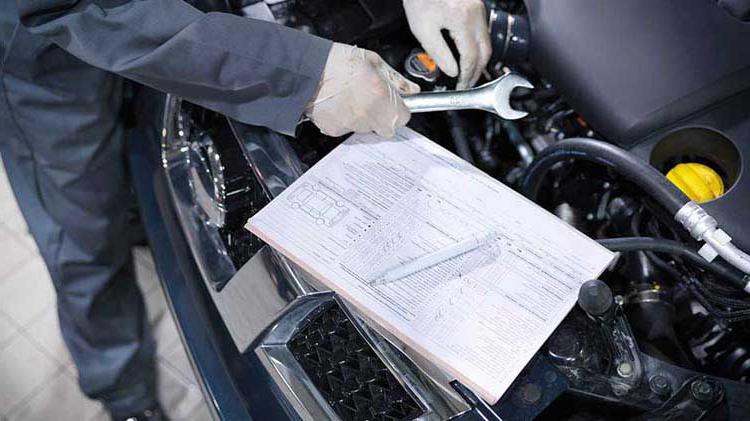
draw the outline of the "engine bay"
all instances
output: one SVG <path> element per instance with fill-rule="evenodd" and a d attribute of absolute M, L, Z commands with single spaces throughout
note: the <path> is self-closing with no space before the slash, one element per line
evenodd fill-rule
<path fill-rule="evenodd" d="M 750 248 L 750 231 L 743 226 L 750 216 L 750 179 L 743 170 L 750 153 L 750 43 L 750 30 L 740 14 L 712 1 L 625 2 L 605 6 L 591 0 L 557 2 L 490 0 L 487 4 L 495 53 L 480 83 L 513 71 L 533 82 L 535 89 L 516 89 L 511 97 L 513 106 L 529 115 L 515 122 L 477 111 L 456 111 L 413 115 L 410 126 L 495 178 L 520 191 L 558 217 L 620 255 L 600 281 L 587 284 L 577 305 L 495 408 L 504 419 L 743 419 L 750 411 L 750 299 L 737 285 L 747 284 L 748 276 L 720 260 L 709 262 L 697 253 L 701 246 L 637 180 L 600 161 L 566 157 L 551 163 L 540 175 L 538 160 L 559 144 L 583 137 L 619 146 L 655 168 L 714 216 L 743 250 Z M 426 91 L 453 89 L 456 81 L 440 73 L 409 32 L 398 0 L 282 0 L 268 3 L 279 23 L 378 52 L 388 63 Z M 218 213 L 206 204 L 206 216 L 214 221 L 233 266 L 239 268 L 259 247 L 257 240 L 240 228 L 254 208 L 265 203 L 243 163 L 231 162 L 232 146 L 218 141 L 231 129 L 208 111 L 188 108 L 185 114 L 195 128 L 189 135 L 213 180 L 204 184 L 215 185 L 217 171 L 222 173 L 220 187 L 206 194 L 222 200 Z M 303 122 L 291 144 L 305 166 L 313 165 L 343 140 L 322 135 L 312 124 Z"/>

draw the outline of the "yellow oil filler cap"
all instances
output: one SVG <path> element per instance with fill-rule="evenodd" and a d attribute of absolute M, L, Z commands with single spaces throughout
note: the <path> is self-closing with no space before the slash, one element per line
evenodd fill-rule
<path fill-rule="evenodd" d="M 722 179 L 716 171 L 705 165 L 698 163 L 682 163 L 675 166 L 668 172 L 666 177 L 685 194 L 692 200 L 699 203 L 703 203 L 718 198 L 724 194 L 724 185 Z"/>

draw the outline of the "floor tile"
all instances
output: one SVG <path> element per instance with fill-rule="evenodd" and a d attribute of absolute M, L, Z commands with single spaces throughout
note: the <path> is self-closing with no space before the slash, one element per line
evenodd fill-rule
<path fill-rule="evenodd" d="M 203 401 L 192 413 L 187 416 L 186 421 L 210 421 L 212 418 L 209 411 L 208 406 Z"/>
<path fill-rule="evenodd" d="M 13 206 L 6 206 L 2 209 L 3 215 L 1 215 L 0 224 L 10 232 L 23 235 L 28 235 L 29 231 L 26 222 L 16 204 L 13 202 Z"/>
<path fill-rule="evenodd" d="M 154 269 L 155 265 L 153 259 L 150 249 L 147 247 L 142 247 L 138 246 L 133 248 L 133 252 L 134 258 L 137 263 L 140 263 L 149 268 Z"/>
<path fill-rule="evenodd" d="M 147 313 L 149 321 L 153 324 L 164 316 L 171 317 L 162 288 L 156 288 L 149 293 L 145 295 L 145 301 Z"/>
<path fill-rule="evenodd" d="M 27 233 L 15 233 L 16 239 L 20 240 L 21 244 L 25 246 L 27 250 L 29 250 L 33 256 L 39 256 L 40 254 L 38 247 L 36 243 L 30 233 L 26 232 Z"/>
<path fill-rule="evenodd" d="M 195 375 L 184 347 L 180 342 L 179 346 L 175 346 L 164 355 L 162 361 L 175 371 L 175 373 L 184 381 L 192 385 L 196 385 Z"/>
<path fill-rule="evenodd" d="M 40 258 L 34 258 L 18 270 L 12 273 L 0 286 L 0 307 L 2 311 L 20 325 L 25 326 L 46 311 L 53 307 L 55 299 L 54 289 L 45 265 Z"/>
<path fill-rule="evenodd" d="M 19 330 L 15 324 L 6 316 L 0 313 L 0 350 L 6 346 L 16 335 L 20 334 Z M 3 373 L 0 373 L 0 378 L 3 378 Z"/>
<path fill-rule="evenodd" d="M 10 186 L 4 176 L 4 173 L 0 178 L 0 227 L 14 234 L 29 251 L 36 251 L 36 247 L 31 238 L 26 221 L 23 217 L 21 212 L 18 207 Z"/>
<path fill-rule="evenodd" d="M 49 356 L 65 366 L 69 366 L 73 363 L 63 339 L 60 331 L 57 313 L 53 308 L 49 310 L 29 324 L 25 329 L 25 334 L 44 352 Z"/>
<path fill-rule="evenodd" d="M 141 258 L 136 257 L 135 265 L 136 277 L 139 287 L 144 295 L 147 296 L 151 294 L 155 289 L 160 287 L 158 277 L 152 266 L 148 266 L 148 262 L 144 262 Z"/>
<path fill-rule="evenodd" d="M 157 354 L 161 356 L 165 356 L 179 344 L 179 334 L 171 313 L 166 302 L 166 298 L 160 285 L 156 285 L 145 297 L 147 315 L 152 328 L 153 334 L 157 341 Z M 149 270 L 144 267 L 141 269 L 145 272 Z"/>
<path fill-rule="evenodd" d="M 76 381 L 62 371 L 47 383 L 43 388 L 35 393 L 33 397 L 17 408 L 8 416 L 9 421 L 45 421 L 49 420 L 62 421 L 76 421 L 90 419 L 100 413 L 101 404 L 91 400 L 82 394 Z"/>
<path fill-rule="evenodd" d="M 152 322 L 152 332 L 157 341 L 157 354 L 162 357 L 166 357 L 175 347 L 182 346 L 176 325 L 169 311 L 167 311 L 162 313 L 157 319 Z"/>
<path fill-rule="evenodd" d="M 61 369 L 60 365 L 37 349 L 25 336 L 19 335 L 8 345 L 0 351 L 0 373 L 4 373 L 0 386 L 0 413 L 6 413 L 12 411 L 14 407 L 20 404 L 46 382 L 58 374 Z"/>
<path fill-rule="evenodd" d="M 86 421 L 111 421 L 111 418 L 106 410 L 102 405 L 97 413 L 96 413 L 90 418 Z"/>
<path fill-rule="evenodd" d="M 75 379 L 77 375 L 61 336 L 54 306 L 54 291 L 49 276 L 17 206 L 3 169 L 0 164 L 0 243 L 13 245 L 12 249 L 6 247 L 0 257 L 0 421 L 31 420 L 107 420 L 108 416 L 102 405 L 87 399 L 82 395 Z M 210 420 L 210 415 L 199 390 L 195 385 L 195 380 L 156 274 L 152 255 L 147 247 L 134 248 L 137 279 L 146 299 L 148 315 L 156 338 L 159 358 L 159 392 L 166 411 L 175 420 Z"/>
<path fill-rule="evenodd" d="M 183 420 L 188 418 L 203 402 L 203 398 L 200 389 L 196 386 L 185 382 L 172 372 L 170 368 L 161 363 L 158 366 L 157 388 L 159 400 L 168 416 L 173 420 Z"/>
<path fill-rule="evenodd" d="M 33 255 L 20 239 L 16 238 L 16 236 L 1 225 L 0 226 L 0 242 L 3 246 L 3 250 L 0 254 L 0 285 L 2 285 L 8 276 L 8 275 L 17 270 L 25 263 L 31 260 Z"/>
<path fill-rule="evenodd" d="M 0 164 L 0 221 L 2 221 L 4 217 L 10 214 L 18 212 L 15 197 L 5 173 L 4 168 Z"/>

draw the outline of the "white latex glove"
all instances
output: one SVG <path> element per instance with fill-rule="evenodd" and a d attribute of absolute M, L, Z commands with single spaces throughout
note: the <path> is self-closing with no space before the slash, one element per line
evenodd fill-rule
<path fill-rule="evenodd" d="M 475 85 L 492 54 L 489 30 L 485 7 L 482 0 L 404 0 L 403 4 L 410 27 L 414 35 L 443 72 L 452 77 L 459 76 L 457 89 L 465 89 Z M 443 29 L 448 30 L 460 55 L 460 71 L 455 59 L 441 33 Z"/>
<path fill-rule="evenodd" d="M 405 126 L 410 118 L 410 112 L 399 95 L 419 92 L 419 86 L 407 80 L 392 68 L 376 53 L 350 45 L 334 43 L 328 57 L 316 96 L 308 106 L 305 113 L 322 132 L 330 136 L 341 136 L 350 132 L 364 133 L 373 132 L 385 137 L 392 137 L 396 129 Z"/>

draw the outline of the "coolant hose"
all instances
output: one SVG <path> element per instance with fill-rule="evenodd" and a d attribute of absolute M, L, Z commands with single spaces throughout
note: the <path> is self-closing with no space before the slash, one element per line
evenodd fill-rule
<path fill-rule="evenodd" d="M 617 252 L 649 251 L 659 253 L 664 253 L 681 257 L 704 269 L 713 273 L 723 279 L 727 280 L 733 285 L 743 290 L 748 282 L 750 276 L 742 274 L 733 268 L 719 262 L 709 262 L 696 252 L 682 243 L 676 241 L 649 237 L 622 237 L 596 240 L 602 245 L 612 251 Z"/>
<path fill-rule="evenodd" d="M 544 178 L 551 168 L 561 162 L 572 159 L 579 159 L 603 165 L 612 169 L 636 184 L 674 216 L 675 220 L 682 224 L 695 240 L 706 242 L 697 253 L 710 263 L 719 255 L 727 262 L 746 274 L 750 274 L 750 256 L 732 244 L 730 236 L 718 227 L 718 222 L 698 204 L 692 201 L 658 171 L 629 152 L 612 144 L 587 138 L 572 138 L 563 140 L 544 149 L 530 166 L 521 183 L 521 189 L 528 198 L 535 201 Z M 742 287 L 746 292 L 750 293 L 750 281 Z"/>
<path fill-rule="evenodd" d="M 560 162 L 572 159 L 580 159 L 600 164 L 612 168 L 620 174 L 636 184 L 668 210 L 674 216 L 690 199 L 653 167 L 643 162 L 627 151 L 608 143 L 591 139 L 581 138 L 572 138 L 563 140 L 545 148 L 531 165 L 522 181 L 521 188 L 524 194 L 532 200 L 536 201 L 539 190 L 546 175 L 553 166 Z"/>

